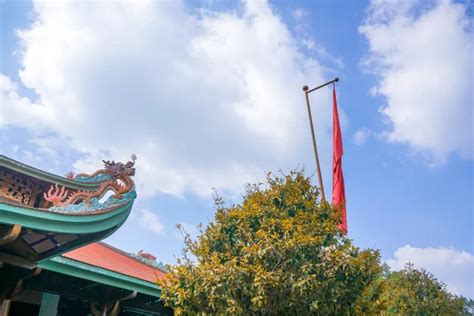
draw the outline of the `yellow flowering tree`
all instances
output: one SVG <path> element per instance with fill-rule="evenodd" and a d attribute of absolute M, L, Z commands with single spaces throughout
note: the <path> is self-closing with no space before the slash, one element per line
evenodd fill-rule
<path fill-rule="evenodd" d="M 387 315 L 438 315 L 442 316 L 457 315 L 472 315 L 472 307 L 473 302 L 465 298 L 454 295 L 448 292 L 445 284 L 439 281 L 430 273 L 423 269 L 415 269 L 412 264 L 407 264 L 403 270 L 386 273 L 387 289 L 383 295 L 387 303 Z"/>
<path fill-rule="evenodd" d="M 384 302 L 380 297 L 384 287 L 378 250 L 362 250 L 354 246 L 338 227 L 340 220 L 338 212 L 325 202 L 318 202 L 319 191 L 302 172 L 296 171 L 284 176 L 268 175 L 266 184 L 248 185 L 241 204 L 227 207 L 220 198 L 216 198 L 216 216 L 195 241 L 186 235 L 183 256 L 176 265 L 169 267 L 168 277 L 159 283 L 165 304 L 173 308 L 176 314 L 197 315 L 231 314 L 236 315 L 324 315 L 377 314 L 384 308 Z"/>

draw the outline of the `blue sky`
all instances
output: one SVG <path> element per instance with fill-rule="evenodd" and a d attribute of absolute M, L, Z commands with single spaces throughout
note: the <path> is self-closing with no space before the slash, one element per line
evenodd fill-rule
<path fill-rule="evenodd" d="M 193 234 L 196 225 L 213 219 L 212 192 L 213 187 L 230 203 L 238 203 L 244 183 L 262 181 L 267 171 L 290 170 L 303 165 L 308 175 L 315 174 L 302 85 L 314 86 L 338 75 L 341 80 L 337 86 L 343 129 L 344 157 L 349 235 L 358 246 L 380 248 L 383 258 L 395 269 L 410 261 L 433 272 L 454 291 L 474 298 L 473 198 L 472 53 L 472 8 L 462 2 L 436 1 L 391 2 L 379 1 L 278 1 L 108 2 L 54 2 L 1 1 L 0 111 L 1 153 L 21 161 L 62 175 L 70 170 L 92 171 L 100 167 L 101 159 L 126 160 L 133 153 L 138 155 L 136 179 L 139 197 L 127 223 L 109 239 L 110 243 L 129 251 L 147 250 L 166 263 L 174 262 L 183 242 L 174 225 L 180 223 Z M 312 97 L 326 190 L 330 192 L 331 126 L 330 89 L 325 89 Z"/>

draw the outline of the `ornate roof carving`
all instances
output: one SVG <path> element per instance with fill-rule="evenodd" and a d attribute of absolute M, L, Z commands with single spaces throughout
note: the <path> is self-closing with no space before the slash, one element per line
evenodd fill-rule
<path fill-rule="evenodd" d="M 136 159 L 136 155 L 131 155 L 132 160 L 126 163 L 111 161 L 103 161 L 105 167 L 91 174 L 81 174 L 75 175 L 69 172 L 66 176 L 72 180 L 82 182 L 101 182 L 97 190 L 68 190 L 66 187 L 55 184 L 51 185 L 48 191 L 44 193 L 44 199 L 52 203 L 54 205 L 48 209 L 55 212 L 63 211 L 68 211 L 76 213 L 88 210 L 103 210 L 136 198 L 134 182 L 131 177 L 135 175 L 135 170 L 134 166 Z M 114 194 L 105 201 L 100 201 L 108 191 Z"/>

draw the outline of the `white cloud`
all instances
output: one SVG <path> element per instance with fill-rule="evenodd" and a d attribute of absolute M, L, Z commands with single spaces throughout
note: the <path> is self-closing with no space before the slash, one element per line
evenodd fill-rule
<path fill-rule="evenodd" d="M 406 263 L 413 263 L 415 268 L 424 268 L 435 276 L 439 280 L 446 283 L 448 290 L 456 294 L 465 296 L 470 298 L 474 298 L 474 256 L 466 251 L 462 251 L 452 248 L 418 248 L 408 245 L 399 248 L 395 251 L 393 259 L 387 260 L 387 264 L 394 270 L 399 270 L 403 268 Z"/>
<path fill-rule="evenodd" d="M 0 125 L 0 129 L 10 125 L 21 127 L 26 127 L 37 130 L 42 130 L 49 124 L 55 120 L 55 114 L 53 110 L 43 104 L 30 101 L 30 99 L 20 96 L 17 85 L 10 80 L 11 79 L 1 74 L 0 75 Z"/>
<path fill-rule="evenodd" d="M 2 75 L 2 102 L 8 105 L 1 110 L 9 114 L 2 125 L 26 127 L 32 130 L 45 129 L 69 142 L 71 148 L 88 156 L 74 163 L 77 169 L 87 172 L 99 167 L 101 159 L 125 160 L 134 152 L 137 156 L 137 184 L 142 197 L 159 192 L 180 195 L 189 191 L 208 197 L 212 187 L 221 191 L 240 192 L 243 184 L 261 178 L 265 171 L 294 167 L 299 163 L 307 161 L 312 165 L 304 98 L 301 88 L 304 84 L 324 82 L 324 70 L 314 59 L 304 56 L 299 49 L 300 45 L 265 1 L 246 1 L 240 14 L 233 11 L 201 11 L 193 14 L 179 1 L 96 2 L 38 2 L 34 6 L 37 19 L 29 29 L 20 31 L 21 45 L 21 83 L 35 91 L 39 100 L 34 102 L 20 96 L 14 84 Z M 323 91 L 315 97 L 317 104 L 328 104 L 319 107 L 316 124 L 323 160 L 330 166 L 330 145 L 331 104 L 329 91 Z"/>
<path fill-rule="evenodd" d="M 159 218 L 155 213 L 151 211 L 146 209 L 141 209 L 143 210 L 138 211 L 136 215 L 138 220 L 139 224 L 146 229 L 147 229 L 156 234 L 161 234 L 165 231 L 165 227 L 162 223 Z"/>
<path fill-rule="evenodd" d="M 473 158 L 472 88 L 473 84 L 473 34 L 464 4 L 447 1 L 424 2 L 420 1 L 394 1 L 376 0 L 370 5 L 366 21 L 358 30 L 369 40 L 370 52 L 365 65 L 379 77 L 379 83 L 372 91 L 384 97 L 386 104 L 380 108 L 380 112 L 391 122 L 392 128 L 387 133 L 387 137 L 390 142 L 406 142 L 416 151 L 427 154 L 432 163 L 443 163 L 450 154 L 456 153 L 465 158 Z"/>
<path fill-rule="evenodd" d="M 305 17 L 310 15 L 311 14 L 302 8 L 296 8 L 290 12 L 295 20 L 299 20 Z"/>
<path fill-rule="evenodd" d="M 367 140 L 368 138 L 374 134 L 372 130 L 364 127 L 365 128 L 361 128 L 355 132 L 353 136 L 353 140 L 354 144 L 359 145 L 360 145 L 364 144 Z"/>

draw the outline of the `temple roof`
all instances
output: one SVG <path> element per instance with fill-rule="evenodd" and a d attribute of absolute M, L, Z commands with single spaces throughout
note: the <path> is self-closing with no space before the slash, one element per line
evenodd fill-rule
<path fill-rule="evenodd" d="M 72 188 L 79 189 L 96 189 L 100 185 L 100 181 L 82 182 L 76 181 L 73 179 L 56 175 L 43 170 L 38 169 L 3 155 L 0 155 L 0 166 L 32 177 L 41 180 L 48 182 L 54 183 L 58 183 Z"/>
<path fill-rule="evenodd" d="M 166 273 L 159 268 L 151 265 L 125 252 L 103 242 L 96 242 L 73 250 L 62 255 L 64 257 L 87 264 L 139 279 L 153 283 L 156 283 L 157 279 L 163 279 Z"/>
<path fill-rule="evenodd" d="M 91 174 L 75 174 L 71 172 L 63 177 L 46 172 L 0 155 L 0 273 L 1 283 L 10 276 L 14 287 L 19 276 L 29 290 L 57 293 L 61 292 L 80 303 L 82 299 L 127 300 L 123 305 L 129 310 L 144 310 L 167 315 L 173 313 L 159 301 L 161 291 L 156 281 L 166 277 L 166 272 L 162 265 L 156 263 L 153 256 L 141 251 L 137 255 L 127 253 L 100 241 L 113 233 L 125 222 L 131 211 L 136 195 L 135 186 L 132 178 L 135 173 L 135 154 L 129 162 L 103 161 L 104 167 Z"/>
<path fill-rule="evenodd" d="M 97 242 L 81 247 L 58 256 L 47 259 L 39 262 L 38 265 L 42 269 L 94 282 L 94 283 L 106 285 L 121 289 L 125 289 L 156 297 L 160 297 L 160 290 L 157 284 L 157 279 L 163 279 L 167 274 L 157 266 L 153 265 L 134 256 L 102 242 Z"/>
<path fill-rule="evenodd" d="M 4 156 L 0 155 L 0 251 L 21 258 L 26 259 L 31 263 L 38 262 L 105 238 L 114 232 L 124 223 L 131 211 L 133 203 L 136 197 L 135 185 L 132 179 L 135 173 L 135 155 L 132 155 L 132 160 L 125 163 L 112 161 L 103 161 L 104 167 L 91 174 L 75 174 L 71 172 L 64 177 L 59 176 L 37 169 Z"/>

